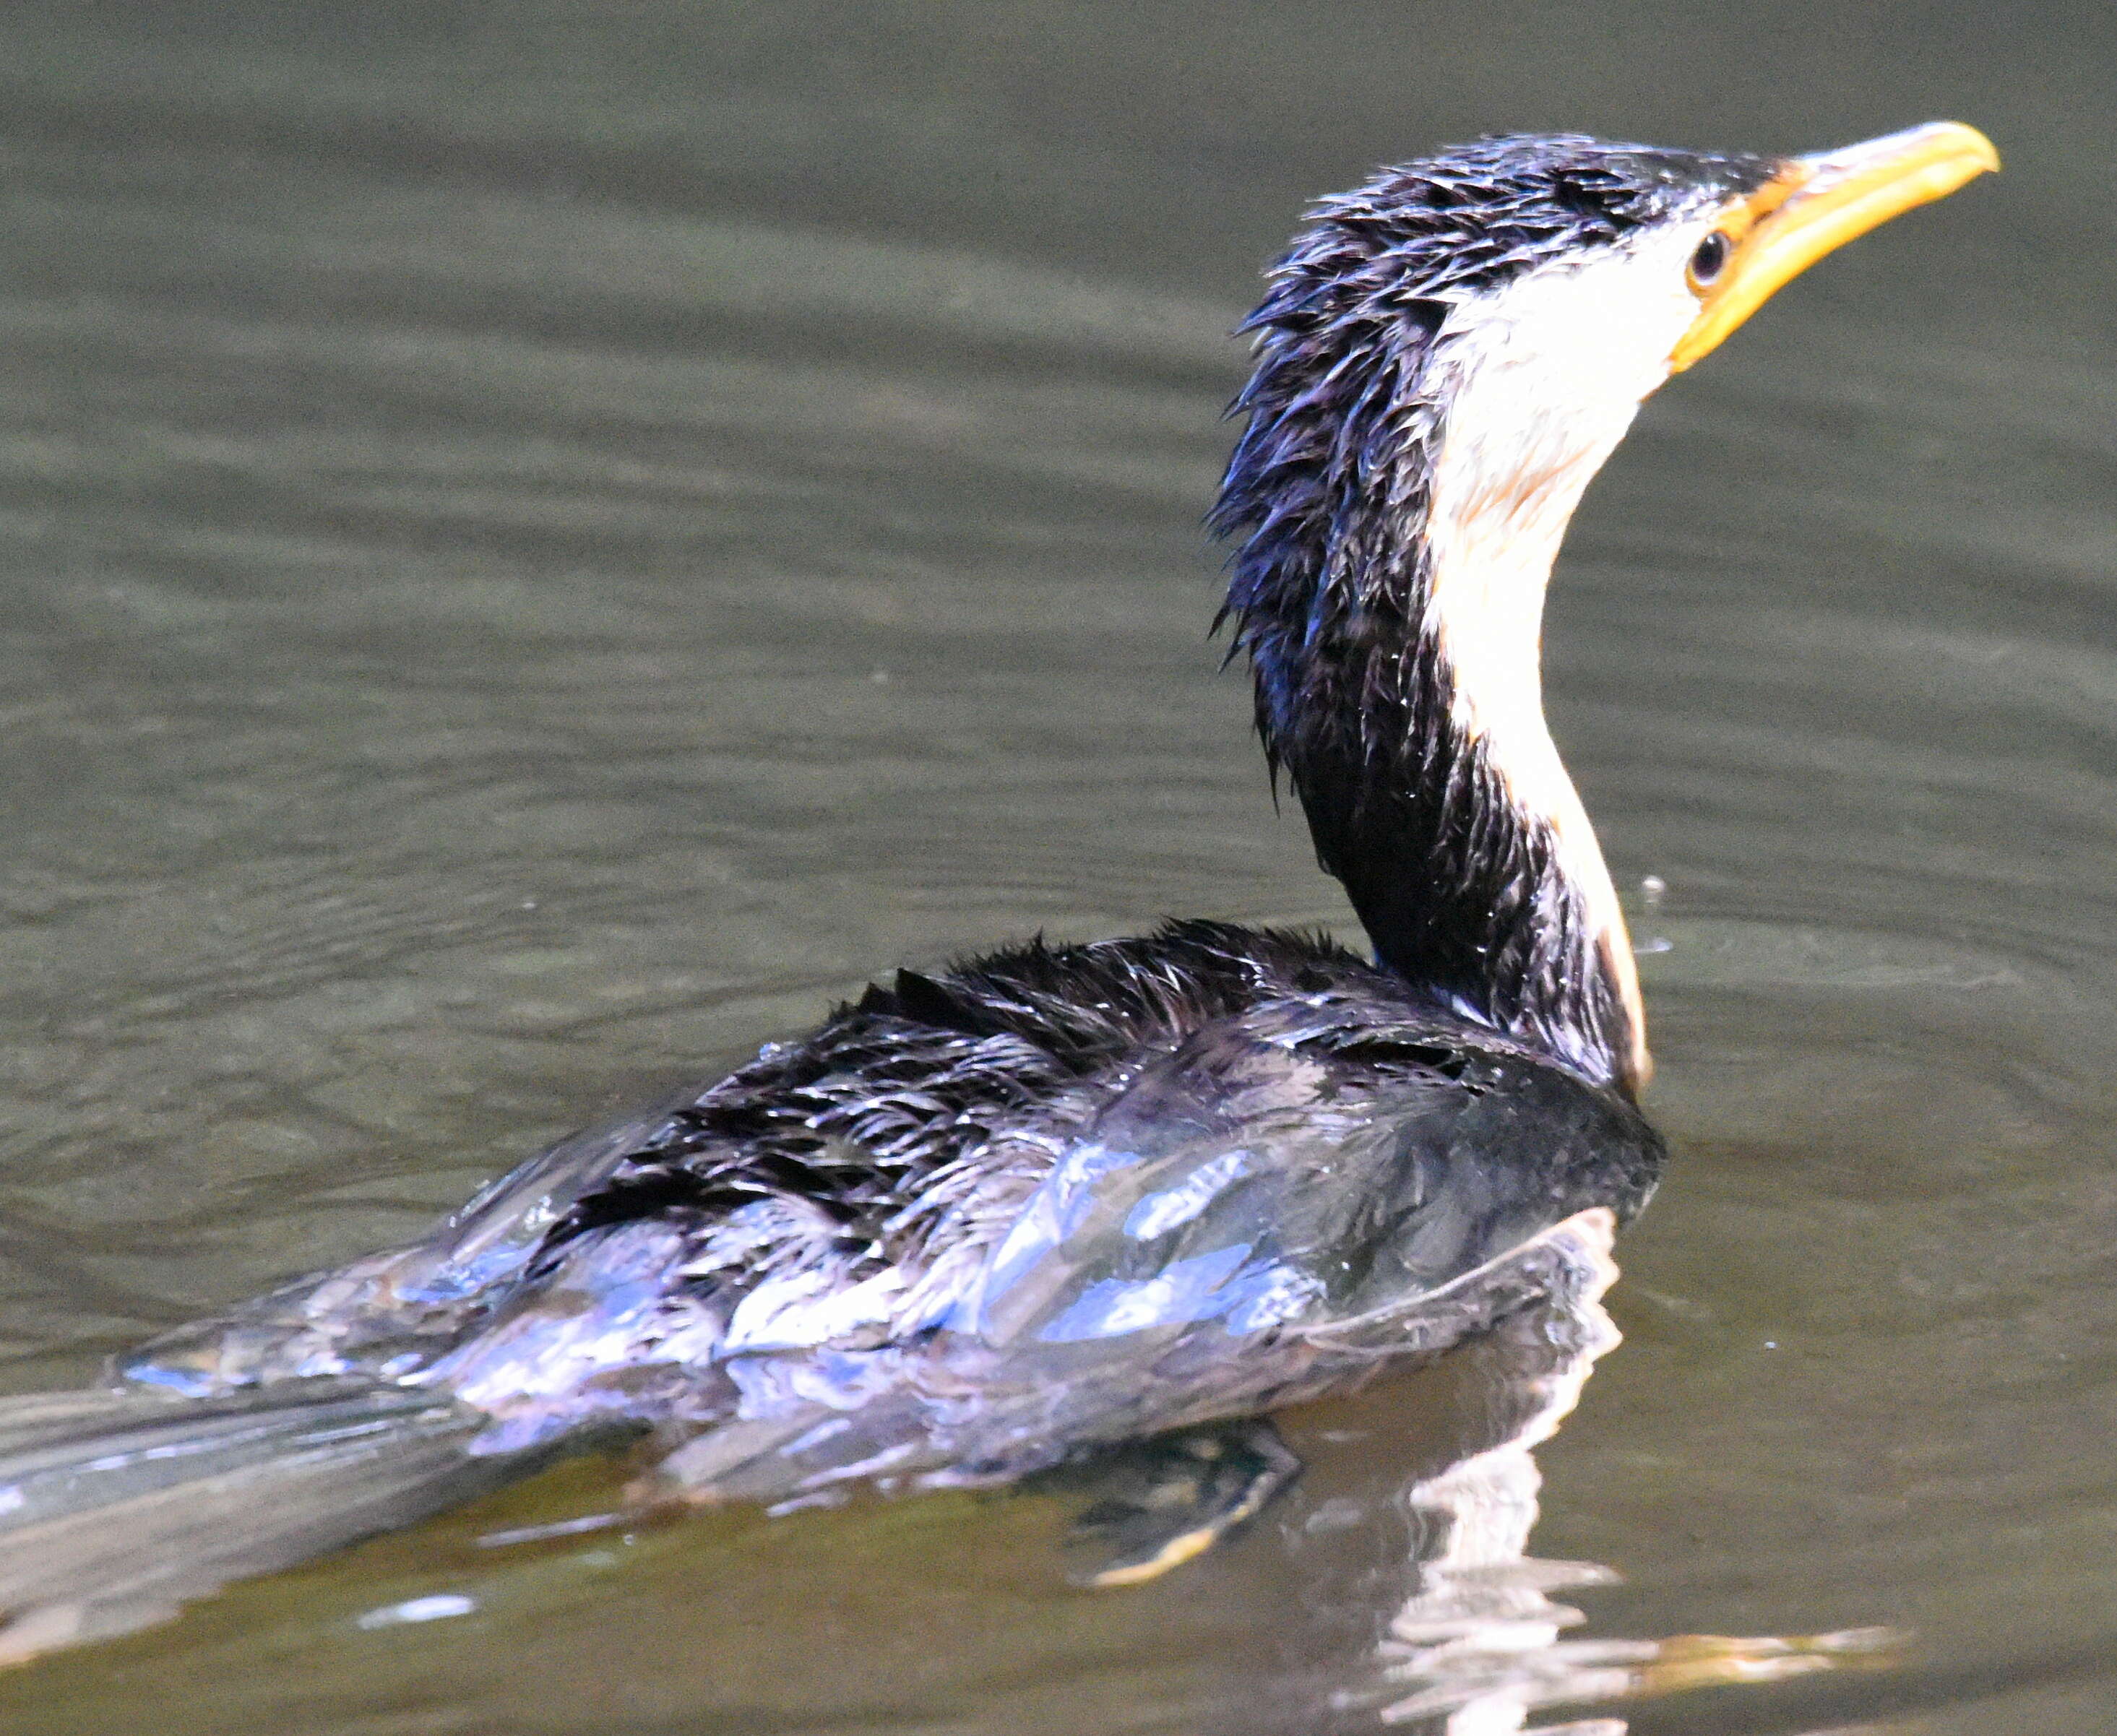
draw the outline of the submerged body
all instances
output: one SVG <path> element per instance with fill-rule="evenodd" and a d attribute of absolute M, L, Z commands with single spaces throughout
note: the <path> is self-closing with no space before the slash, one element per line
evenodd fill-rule
<path fill-rule="evenodd" d="M 1136 940 L 1012 951 L 944 974 L 902 973 L 800 1042 L 773 1045 L 724 1081 L 644 1121 L 562 1148 L 470 1208 L 435 1241 L 301 1287 L 159 1345 L 127 1365 L 130 1377 L 201 1394 L 288 1378 L 362 1375 L 445 1389 L 487 1416 L 481 1449 L 517 1452 L 598 1421 L 657 1427 L 694 1439 L 671 1465 L 692 1490 L 777 1497 L 884 1471 L 958 1480 L 1020 1476 L 1084 1444 L 1272 1407 L 1372 1370 L 1382 1358 L 1442 1347 L 1489 1315 L 1479 1272 L 1584 1209 L 1637 1210 L 1658 1176 L 1661 1142 L 1625 1095 L 1420 1003 L 1393 974 L 1318 939 L 1190 923 Z"/>
<path fill-rule="evenodd" d="M 1780 283 L 1835 244 L 1997 163 L 1967 128 L 1935 126 L 1819 158 L 1711 157 L 1561 136 L 1492 140 L 1395 170 L 1316 210 L 1252 320 L 1257 358 L 1214 524 L 1237 542 L 1227 609 L 1255 679 L 1259 730 L 1376 946 L 1370 962 L 1317 937 L 1190 922 L 1135 940 L 1015 950 L 933 975 L 905 971 L 816 1030 L 653 1112 L 564 1144 L 500 1181 L 426 1241 L 299 1283 L 127 1358 L 119 1389 L 0 1406 L 0 1654 L 136 1623 L 180 1596 L 411 1517 L 599 1430 L 650 1435 L 665 1489 L 694 1499 L 828 1499 L 846 1482 L 991 1482 L 1133 1437 L 1263 1412 L 1444 1348 L 1523 1303 L 1550 1270 L 1588 1267 L 1655 1186 L 1663 1149 L 1635 1102 L 1649 1066 L 1630 942 L 1599 847 L 1543 723 L 1538 668 L 1543 587 L 1570 512 L 1647 394 L 1722 338 Z M 1255 1510 L 1238 1489 L 1220 1518 Z"/>
<path fill-rule="evenodd" d="M 1441 1353 L 1606 1263 L 1611 1223 L 1652 1193 L 1663 1148 L 1628 1096 L 1423 1002 L 1393 974 L 1318 938 L 1187 923 L 1134 940 L 1011 951 L 943 974 L 902 974 L 801 1041 L 774 1045 L 708 1089 L 560 1144 L 497 1182 L 427 1239 L 299 1283 L 154 1343 L 122 1364 L 115 1390 L 0 1402 L 0 1663 L 165 1619 L 184 1600 L 455 1504 L 568 1448 L 643 1434 L 655 1466 L 635 1502 L 834 1499 L 856 1481 L 896 1488 L 1005 1482 L 1129 1440 L 1267 1411 Z M 1095 1584 L 1131 1584 L 1187 1559 L 1257 1511 L 1298 1468 L 1267 1430 L 1201 1438 L 1215 1475 L 1174 1509 L 1164 1487 L 1114 1532 Z"/>

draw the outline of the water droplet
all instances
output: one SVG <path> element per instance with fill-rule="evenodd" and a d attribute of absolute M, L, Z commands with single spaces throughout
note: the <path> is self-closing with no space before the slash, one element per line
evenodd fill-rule
<path fill-rule="evenodd" d="M 357 1625 L 362 1629 L 373 1630 L 398 1625 L 418 1623 L 463 1616 L 473 1613 L 477 1607 L 475 1599 L 459 1594 L 438 1594 L 414 1599 L 371 1610 L 357 1618 Z"/>

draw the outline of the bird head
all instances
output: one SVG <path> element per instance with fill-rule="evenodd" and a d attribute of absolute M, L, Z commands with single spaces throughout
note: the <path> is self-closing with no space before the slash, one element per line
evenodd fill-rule
<path fill-rule="evenodd" d="M 1653 390 L 1711 351 L 1791 278 L 1846 241 L 1998 165 L 1993 146 L 1972 128 L 1939 122 L 1833 152 L 1788 158 L 1670 151 L 1567 135 L 1495 137 L 1393 168 L 1312 208 L 1250 320 L 1256 366 L 1233 411 L 1246 418 L 1211 521 L 1236 543 L 1226 610 L 1254 672 L 1260 734 L 1304 802 L 1323 866 L 1344 881 L 1383 956 L 1482 1016 L 1561 1047 L 1584 1025 L 1583 1052 L 1630 1049 L 1620 1075 L 1644 1075 L 1643 1024 L 1621 915 L 1593 834 L 1543 722 L 1539 670 L 1543 592 L 1562 535 L 1583 492 Z"/>

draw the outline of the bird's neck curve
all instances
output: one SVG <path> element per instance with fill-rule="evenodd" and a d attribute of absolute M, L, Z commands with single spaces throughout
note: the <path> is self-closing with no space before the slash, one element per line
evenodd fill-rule
<path fill-rule="evenodd" d="M 1649 1071 L 1637 978 L 1625 920 L 1596 836 L 1545 724 L 1539 654 L 1544 592 L 1566 524 L 1586 487 L 1661 376 L 1555 381 L 1549 357 L 1594 333 L 1553 332 L 1539 317 L 1530 294 L 1389 311 L 1348 344 L 1341 329 L 1318 347 L 1315 326 L 1260 321 L 1260 368 L 1238 408 L 1250 415 L 1215 518 L 1222 532 L 1242 533 L 1228 605 L 1256 674 L 1259 726 L 1275 766 L 1286 771 L 1307 812 L 1322 866 L 1343 882 L 1381 961 L 1438 1004 L 1544 1052 L 1588 1077 L 1635 1092 Z M 1566 320 L 1594 299 L 1569 287 Z"/>
<path fill-rule="evenodd" d="M 1636 1089 L 1650 1069 L 1636 969 L 1624 914 L 1595 831 L 1548 729 L 1542 697 L 1542 620 L 1547 585 L 1566 527 L 1588 485 L 1629 428 L 1638 398 L 1605 398 L 1600 416 L 1571 404 L 1560 415 L 1539 404 L 1540 370 L 1506 359 L 1514 330 L 1460 323 L 1436 357 L 1448 405 L 1432 452 L 1423 555 L 1423 606 L 1417 625 L 1435 673 L 1432 714 L 1405 720 L 1414 733 L 1428 736 L 1483 809 L 1482 827 L 1515 834 L 1510 856 L 1531 890 L 1515 923 L 1500 923 L 1481 937 L 1499 970 L 1483 1011 L 1520 1026 L 1568 1060 Z M 1441 825 L 1431 845 L 1447 855 L 1450 828 Z M 1511 888 L 1498 888 L 1497 908 L 1508 910 Z M 1472 850 L 1480 826 L 1460 835 Z"/>

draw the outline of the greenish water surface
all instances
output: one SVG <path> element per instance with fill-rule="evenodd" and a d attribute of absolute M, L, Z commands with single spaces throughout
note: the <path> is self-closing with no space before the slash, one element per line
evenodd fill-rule
<path fill-rule="evenodd" d="M 1200 535 L 1241 357 L 1226 335 L 1303 201 L 1386 160 L 1487 130 L 1569 128 L 1716 148 L 1814 149 L 1944 117 L 1990 131 L 2009 170 L 1833 259 L 1655 402 L 1590 498 L 1561 563 L 1547 642 L 1553 718 L 1621 883 L 1667 887 L 1636 912 L 1673 1172 L 1621 1253 L 1614 1349 L 1536 1461 L 1500 1456 L 1483 1512 L 1541 1491 L 1534 1556 L 1593 1563 L 1570 1636 L 1682 1692 L 1602 1704 L 1576 1672 L 1531 1721 L 1623 1717 L 1635 1733 L 1883 1729 L 1987 1736 L 2117 1725 L 2117 388 L 2109 140 L 2117 129 L 2117 36 L 2096 8 L 1411 5 L 321 5 L 22 7 L 0 19 L 0 1384 L 76 1384 L 114 1350 L 275 1280 L 408 1236 L 538 1144 L 798 1029 L 873 973 L 1025 935 L 1100 936 L 1179 914 L 1344 923 L 1292 813 L 1274 815 L 1235 679 L 1205 641 L 1215 570 Z M 169 1626 L 0 1676 L 0 1725 L 35 1733 L 1277 1732 L 1442 1726 L 1391 1658 L 1436 1531 L 1404 1469 L 1479 1388 L 1458 1370 L 1287 1420 L 1310 1476 L 1242 1542 L 1136 1591 L 1069 1589 L 1054 1501 L 948 1496 L 491 1547 L 494 1534 L 595 1509 L 616 1473 L 580 1464 L 468 1513 L 205 1603 Z M 1672 1641 L 1841 1635 L 1778 1664 Z M 1457 1736 L 1508 1727 L 1469 1697 Z"/>

